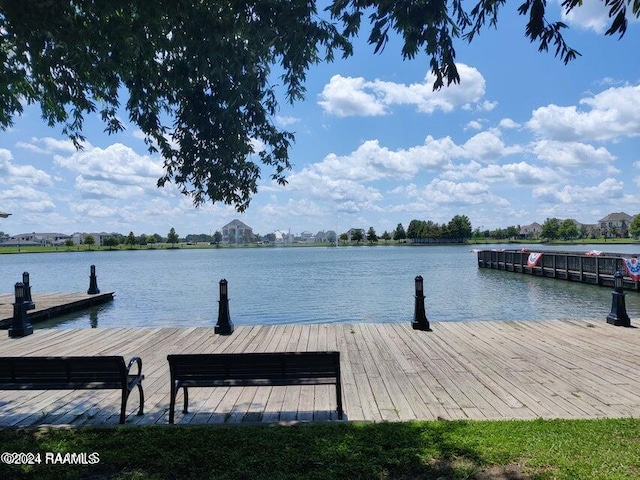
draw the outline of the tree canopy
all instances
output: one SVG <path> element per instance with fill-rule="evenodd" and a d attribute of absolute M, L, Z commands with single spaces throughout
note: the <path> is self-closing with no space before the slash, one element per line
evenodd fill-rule
<path fill-rule="evenodd" d="M 367 240 L 371 243 L 374 243 L 378 241 L 378 237 L 376 233 L 374 228 L 371 226 L 367 232 L 366 236 Z"/>
<path fill-rule="evenodd" d="M 179 237 L 174 228 L 175 227 L 171 227 L 169 232 L 167 236 L 167 242 L 173 245 L 174 245 L 179 242 Z"/>
<path fill-rule="evenodd" d="M 90 246 L 93 245 L 96 243 L 95 237 L 94 239 L 93 235 L 87 235 L 84 237 L 83 244 Z"/>
<path fill-rule="evenodd" d="M 393 238 L 395 240 L 402 240 L 406 238 L 406 233 L 402 224 L 400 223 L 399 223 L 394 231 Z"/>
<path fill-rule="evenodd" d="M 131 124 L 140 129 L 151 152 L 158 152 L 164 161 L 164 174 L 158 181 L 158 187 L 172 181 L 198 206 L 207 201 L 224 202 L 242 212 L 247 208 L 265 166 L 275 182 L 286 184 L 286 172 L 291 169 L 289 150 L 294 134 L 275 126 L 279 88 L 283 88 L 287 102 L 303 99 L 306 71 L 317 62 L 332 61 L 336 53 L 346 57 L 352 54 L 351 39 L 361 31 L 363 16 L 368 15 L 369 41 L 377 53 L 383 49 L 393 31 L 404 40 L 401 56 L 410 59 L 425 54 L 435 78 L 434 89 L 460 81 L 455 62 L 455 40 L 472 41 L 484 28 L 497 26 L 498 15 L 506 0 L 466 2 L 459 0 L 404 1 L 396 0 L 333 0 L 322 15 L 313 0 L 189 0 L 178 2 L 171 0 L 112 0 L 104 3 L 91 0 L 0 0 L 0 127 L 8 129 L 27 104 L 39 104 L 43 118 L 50 126 L 58 125 L 81 148 L 85 116 L 98 113 L 110 134 L 123 130 L 122 108 Z M 566 63 L 579 55 L 562 37 L 566 24 L 546 18 L 546 0 L 523 0 L 517 11 L 527 20 L 523 33 L 543 51 L 551 49 Z M 606 34 L 625 34 L 628 12 L 640 17 L 640 0 L 600 0 L 609 8 L 611 22 Z M 561 7 L 566 13 L 582 5 L 582 0 L 562 0 Z"/>
<path fill-rule="evenodd" d="M 633 217 L 630 224 L 629 229 L 630 234 L 635 238 L 636 238 L 640 237 L 640 214 L 638 214 Z"/>
<path fill-rule="evenodd" d="M 580 233 L 575 220 L 571 219 L 564 219 L 560 224 L 558 230 L 558 234 L 562 239 L 567 240 L 573 239 L 579 237 Z"/>
<path fill-rule="evenodd" d="M 132 248 L 137 244 L 136 239 L 134 234 L 131 230 L 125 240 L 125 245 L 129 245 L 130 248 Z"/>
<path fill-rule="evenodd" d="M 559 238 L 560 234 L 560 229 L 561 223 L 559 219 L 555 217 L 551 218 L 547 218 L 541 227 L 541 237 L 545 239 L 552 240 Z"/>

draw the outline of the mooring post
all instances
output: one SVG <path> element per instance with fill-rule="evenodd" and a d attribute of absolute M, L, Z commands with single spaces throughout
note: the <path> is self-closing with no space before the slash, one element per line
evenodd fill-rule
<path fill-rule="evenodd" d="M 418 275 L 415 279 L 415 298 L 414 319 L 412 323 L 412 328 L 416 330 L 430 331 L 430 325 L 427 319 L 426 315 L 424 302 L 425 296 L 424 297 L 423 277 Z"/>
<path fill-rule="evenodd" d="M 228 282 L 223 278 L 219 283 L 220 298 L 219 303 L 218 321 L 214 329 L 215 334 L 226 335 L 230 335 L 234 330 L 234 326 L 230 319 L 228 297 Z"/>
<path fill-rule="evenodd" d="M 95 265 L 91 265 L 90 270 L 90 285 L 88 290 L 87 293 L 91 295 L 95 294 L 99 294 L 100 292 L 97 285 L 97 278 L 95 272 Z"/>
<path fill-rule="evenodd" d="M 32 300 L 31 291 L 31 287 L 29 281 L 29 272 L 23 272 L 23 279 L 22 283 L 24 284 L 24 301 L 26 305 L 27 310 L 31 310 L 35 308 L 35 305 Z"/>
<path fill-rule="evenodd" d="M 33 328 L 29 321 L 27 314 L 27 308 L 28 304 L 25 301 L 25 285 L 21 282 L 15 283 L 15 302 L 14 304 L 12 324 L 8 331 L 9 338 L 17 338 L 26 336 L 33 333 Z"/>
<path fill-rule="evenodd" d="M 621 326 L 630 327 L 630 319 L 626 311 L 625 296 L 623 289 L 623 275 L 618 269 L 614 275 L 614 289 L 612 292 L 612 304 L 611 311 L 607 317 L 607 323 L 617 326 Z"/>

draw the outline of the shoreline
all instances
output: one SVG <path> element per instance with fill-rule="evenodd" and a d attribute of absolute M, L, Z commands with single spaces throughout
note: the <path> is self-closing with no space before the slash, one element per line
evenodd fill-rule
<path fill-rule="evenodd" d="M 269 244 L 224 245 L 186 244 L 179 244 L 175 247 L 168 244 L 157 244 L 152 247 L 147 246 L 119 248 L 109 247 L 79 245 L 74 247 L 58 246 L 42 246 L 4 247 L 0 245 L 0 255 L 44 253 L 64 253 L 109 252 L 135 251 L 213 249 L 244 249 L 259 248 L 263 249 L 302 248 L 322 248 L 333 249 L 366 247 L 365 248 L 394 246 L 401 247 L 459 246 L 464 247 L 480 245 L 532 245 L 551 246 L 602 245 L 614 246 L 619 245 L 640 245 L 640 240 L 629 238 L 612 240 L 600 239 L 591 239 L 583 241 L 533 241 L 527 240 L 491 241 L 484 239 L 471 239 L 465 242 L 440 242 L 418 243 L 394 241 L 378 242 L 373 243 L 367 242 L 336 245 L 327 243 Z"/>

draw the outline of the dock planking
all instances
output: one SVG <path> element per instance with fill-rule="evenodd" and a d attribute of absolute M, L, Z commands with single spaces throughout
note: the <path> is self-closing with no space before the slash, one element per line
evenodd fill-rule
<path fill-rule="evenodd" d="M 32 299 L 35 305 L 34 309 L 27 311 L 31 324 L 37 324 L 37 322 L 46 320 L 108 302 L 113 300 L 114 292 L 107 292 L 99 294 L 90 294 L 79 292 L 74 293 L 38 293 L 32 295 Z M 7 328 L 11 325 L 13 314 L 13 304 L 15 299 L 13 294 L 0 294 L 0 329 Z"/>
<path fill-rule="evenodd" d="M 345 418 L 351 421 L 394 421 L 417 420 L 636 417 L 640 415 L 640 329 L 611 326 L 604 321 L 476 322 L 431 322 L 432 332 L 413 330 L 409 324 L 344 324 L 237 326 L 232 336 L 214 335 L 214 327 L 36 330 L 33 335 L 17 339 L 0 336 L 0 355 L 106 355 L 141 356 L 143 364 L 146 415 L 136 416 L 136 396 L 130 400 L 127 425 L 167 424 L 170 391 L 167 355 L 174 353 L 199 353 L 340 350 Z M 177 424 L 307 422 L 336 420 L 334 393 L 329 386 L 214 388 L 192 389 L 189 414 L 176 413 Z M 0 428 L 49 425 L 97 426 L 118 424 L 120 393 L 105 391 L 0 391 Z"/>

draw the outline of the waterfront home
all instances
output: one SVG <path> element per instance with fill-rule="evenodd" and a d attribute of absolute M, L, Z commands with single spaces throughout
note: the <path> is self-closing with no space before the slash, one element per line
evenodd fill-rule
<path fill-rule="evenodd" d="M 315 242 L 318 243 L 335 243 L 337 236 L 336 237 L 336 232 L 332 230 L 327 230 L 329 231 L 319 231 L 315 236 Z"/>
<path fill-rule="evenodd" d="M 542 227 L 539 223 L 533 222 L 532 224 L 526 225 L 520 227 L 519 237 L 523 239 L 535 239 L 539 238 L 540 232 L 541 234 Z"/>
<path fill-rule="evenodd" d="M 65 241 L 71 237 L 68 235 L 60 233 L 39 233 L 34 232 L 30 233 L 25 233 L 3 238 L 1 242 L 3 246 L 55 246 L 64 245 Z"/>
<path fill-rule="evenodd" d="M 300 235 L 296 240 L 300 242 L 301 243 L 311 243 L 315 242 L 315 235 L 310 231 L 303 231 Z"/>
<path fill-rule="evenodd" d="M 253 237 L 253 232 L 251 227 L 237 219 L 235 219 L 222 228 L 222 242 L 229 244 L 234 244 L 250 242 Z"/>
<path fill-rule="evenodd" d="M 93 237 L 96 246 L 102 246 L 104 239 L 113 235 L 106 232 L 94 233 L 78 232 L 76 232 L 66 238 L 72 238 L 74 245 L 79 245 L 84 244 L 85 238 L 89 236 Z"/>
<path fill-rule="evenodd" d="M 601 233 L 605 237 L 629 237 L 629 225 L 633 217 L 623 212 L 615 212 L 608 215 L 599 220 L 598 223 L 600 227 Z"/>

